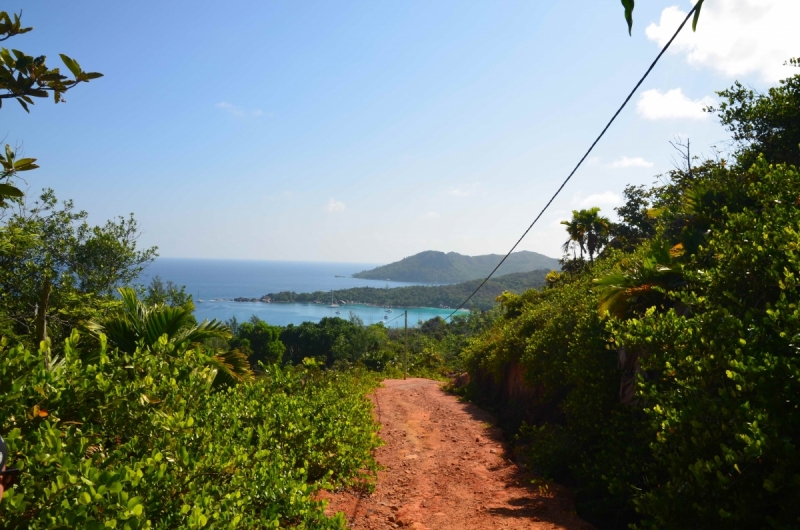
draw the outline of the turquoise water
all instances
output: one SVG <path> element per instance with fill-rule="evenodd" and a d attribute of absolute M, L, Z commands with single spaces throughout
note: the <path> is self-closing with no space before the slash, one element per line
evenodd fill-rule
<path fill-rule="evenodd" d="M 227 319 L 234 316 L 240 321 L 249 319 L 253 314 L 270 324 L 277 325 L 299 324 L 308 321 L 317 322 L 325 317 L 338 317 L 348 319 L 351 312 L 361 318 L 366 325 L 373 324 L 382 321 L 389 327 L 402 327 L 404 323 L 403 313 L 406 309 L 394 308 L 391 313 L 387 313 L 384 308 L 361 305 L 344 305 L 336 309 L 320 304 L 282 304 L 222 302 L 204 302 L 197 305 L 195 313 L 198 319 Z M 424 321 L 437 316 L 447 317 L 452 311 L 432 308 L 407 308 L 409 328 L 418 325 L 419 321 Z M 388 319 L 383 318 L 388 315 Z"/>
<path fill-rule="evenodd" d="M 349 319 L 350 310 L 368 324 L 385 321 L 384 316 L 389 316 L 389 326 L 403 326 L 403 318 L 394 318 L 403 312 L 396 307 L 392 313 L 387 313 L 381 308 L 359 305 L 341 306 L 339 315 L 325 305 L 311 304 L 290 304 L 240 303 L 231 300 L 238 297 L 259 298 L 266 294 L 283 291 L 312 292 L 366 286 L 383 288 L 416 285 L 412 283 L 365 280 L 349 277 L 354 273 L 373 268 L 378 264 L 360 263 L 335 263 L 159 258 L 139 277 L 142 283 L 149 283 L 151 278 L 158 275 L 165 281 L 169 280 L 186 287 L 196 300 L 205 300 L 196 304 L 196 315 L 199 320 L 212 319 L 226 320 L 234 316 L 241 321 L 255 315 L 273 325 L 299 324 L 306 321 L 318 322 L 321 318 L 336 316 Z M 446 317 L 452 311 L 432 308 L 409 309 L 409 326 L 436 316 Z"/>

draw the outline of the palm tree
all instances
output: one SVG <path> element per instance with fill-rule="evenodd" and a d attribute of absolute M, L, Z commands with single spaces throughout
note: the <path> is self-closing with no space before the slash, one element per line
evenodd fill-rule
<path fill-rule="evenodd" d="M 579 247 L 581 261 L 585 252 L 588 253 L 591 264 L 595 256 L 600 253 L 603 247 L 607 244 L 611 223 L 608 218 L 599 215 L 600 208 L 594 207 L 592 208 L 572 211 L 573 216 L 571 220 L 560 222 L 567 227 L 569 239 L 562 245 L 562 249 L 567 253 L 571 246 L 575 245 Z"/>
<path fill-rule="evenodd" d="M 576 244 L 580 249 L 580 256 L 582 261 L 585 248 L 585 234 L 584 227 L 579 223 L 578 216 L 578 211 L 573 210 L 573 218 L 568 221 L 562 221 L 561 224 L 565 225 L 569 236 L 567 240 L 562 246 L 565 256 L 568 254 L 570 248 L 573 248 L 573 259 L 575 259 L 574 250 Z"/>
<path fill-rule="evenodd" d="M 595 254 L 599 254 L 603 247 L 607 244 L 611 223 L 608 218 L 599 215 L 600 207 L 594 207 L 587 210 L 581 210 L 579 213 L 580 224 L 583 225 L 586 236 L 586 245 L 590 260 L 593 264 L 593 259 Z"/>
<path fill-rule="evenodd" d="M 190 309 L 183 307 L 170 307 L 164 304 L 147 305 L 139 300 L 134 288 L 118 288 L 122 301 L 122 308 L 118 313 L 107 318 L 101 322 L 91 321 L 85 327 L 95 335 L 104 334 L 121 352 L 132 353 L 140 346 L 151 349 L 161 337 L 166 336 L 168 342 L 176 345 L 180 344 L 199 345 L 210 339 L 227 339 L 231 337 L 230 329 L 222 323 L 214 320 L 196 324 Z M 208 362 L 209 367 L 216 371 L 214 386 L 224 386 L 253 379 L 253 373 L 245 355 L 237 350 L 216 349 Z"/>

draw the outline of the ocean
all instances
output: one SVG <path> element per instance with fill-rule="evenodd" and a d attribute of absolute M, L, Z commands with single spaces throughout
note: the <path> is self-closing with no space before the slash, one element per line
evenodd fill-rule
<path fill-rule="evenodd" d="M 259 298 L 265 294 L 283 291 L 312 292 L 366 286 L 384 288 L 418 285 L 413 283 L 367 280 L 352 278 L 352 274 L 376 267 L 378 264 L 204 259 L 159 258 L 141 274 L 139 281 L 147 285 L 157 274 L 165 282 L 169 280 L 186 287 L 187 293 L 191 294 L 196 302 L 195 314 L 198 320 L 211 319 L 226 320 L 235 316 L 240 322 L 255 315 L 272 325 L 298 324 L 308 321 L 317 322 L 325 317 L 349 318 L 350 311 L 369 325 L 383 320 L 388 326 L 399 327 L 404 326 L 403 310 L 396 308 L 389 314 L 382 308 L 359 305 L 340 306 L 338 310 L 317 304 L 270 304 L 231 301 L 236 297 Z M 409 327 L 437 316 L 446 317 L 452 311 L 435 308 L 408 308 Z"/>

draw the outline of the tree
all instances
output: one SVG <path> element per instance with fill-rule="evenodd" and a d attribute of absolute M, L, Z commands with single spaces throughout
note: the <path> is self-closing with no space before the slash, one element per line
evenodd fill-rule
<path fill-rule="evenodd" d="M 629 252 L 638 244 L 653 237 L 655 233 L 655 219 L 648 213 L 650 209 L 650 192 L 643 186 L 627 185 L 622 193 L 626 200 L 625 205 L 615 208 L 621 222 L 611 226 L 609 235 L 612 239 L 610 244 L 615 248 L 622 249 Z"/>
<path fill-rule="evenodd" d="M 47 66 L 45 56 L 32 57 L 18 50 L 2 47 L 0 51 L 0 108 L 4 99 L 15 99 L 29 113 L 29 106 L 34 104 L 33 98 L 42 98 L 52 96 L 55 103 L 64 102 L 63 94 L 81 83 L 102 77 L 101 73 L 83 71 L 77 61 L 61 53 L 60 58 L 73 77 L 62 75 L 58 67 L 52 69 Z M 15 154 L 7 144 L 4 158 L 0 156 L 0 163 L 3 167 L 0 173 L 0 207 L 6 206 L 6 199 L 19 199 L 24 193 L 10 182 L 18 172 L 36 169 L 35 159 L 31 158 L 15 159 Z M 21 13 L 12 17 L 5 11 L 0 11 L 0 42 L 31 31 L 33 27 L 23 27 L 21 23 Z"/>
<path fill-rule="evenodd" d="M 184 286 L 179 286 L 170 279 L 165 283 L 158 274 L 152 278 L 151 282 L 146 289 L 144 301 L 149 305 L 164 304 L 173 307 L 182 307 L 191 304 L 193 311 L 194 305 L 191 295 L 187 294 Z"/>
<path fill-rule="evenodd" d="M 76 211 L 71 200 L 59 205 L 53 190 L 44 190 L 38 201 L 28 205 L 23 201 L 0 229 L 0 320 L 4 325 L 4 332 L 19 336 L 33 336 L 36 345 L 48 338 L 48 325 L 53 322 L 63 338 L 69 328 L 76 326 L 79 321 L 99 317 L 113 305 L 111 296 L 117 286 L 131 283 L 157 255 L 155 247 L 142 250 L 137 249 L 138 225 L 133 216 L 110 221 L 102 226 L 91 226 L 86 221 L 88 214 L 84 211 Z M 10 213 L 6 208 L 0 215 Z"/>
<path fill-rule="evenodd" d="M 286 348 L 280 339 L 281 328 L 277 326 L 271 326 L 254 315 L 250 322 L 239 323 L 234 320 L 235 330 L 233 337 L 229 342 L 231 347 L 238 349 L 244 353 L 253 367 L 257 367 L 259 363 L 270 364 L 280 363 Z"/>
<path fill-rule="evenodd" d="M 590 261 L 593 264 L 595 255 L 599 254 L 602 249 L 607 243 L 612 223 L 606 218 L 599 215 L 600 208 L 594 207 L 589 209 L 573 210 L 572 220 L 560 222 L 567 227 L 569 238 L 562 247 L 566 253 L 572 244 L 576 244 L 580 249 L 580 258 L 583 259 L 584 252 L 588 253 Z"/>
<path fill-rule="evenodd" d="M 122 352 L 132 354 L 139 346 L 153 350 L 157 343 L 163 339 L 176 347 L 180 345 L 198 346 L 208 339 L 227 339 L 231 336 L 228 328 L 222 323 L 215 320 L 194 324 L 194 318 L 191 311 L 183 307 L 171 307 L 161 304 L 149 306 L 139 300 L 135 290 L 131 288 L 118 288 L 122 301 L 122 307 L 118 312 L 104 319 L 88 322 L 85 327 L 97 337 L 103 335 Z M 252 380 L 253 376 L 245 355 L 235 350 L 216 350 L 208 362 L 209 367 L 216 370 L 215 386 L 226 385 Z"/>
<path fill-rule="evenodd" d="M 724 100 L 716 107 L 711 107 L 707 110 L 718 115 L 722 125 L 728 128 L 739 149 L 737 156 L 739 163 L 747 167 L 755 163 L 759 154 L 763 154 L 767 161 L 773 163 L 782 162 L 800 166 L 800 76 L 796 76 L 780 81 L 780 85 L 769 89 L 768 93 L 763 94 L 744 87 L 741 83 L 737 82 L 730 88 L 716 93 Z M 790 61 L 790 65 L 798 66 L 798 60 Z"/>

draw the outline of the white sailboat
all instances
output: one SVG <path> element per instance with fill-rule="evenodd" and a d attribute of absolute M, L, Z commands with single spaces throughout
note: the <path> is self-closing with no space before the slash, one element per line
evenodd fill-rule
<path fill-rule="evenodd" d="M 331 304 L 327 307 L 332 308 L 337 308 L 338 310 L 339 304 L 335 302 L 333 298 L 333 294 L 331 292 Z"/>

